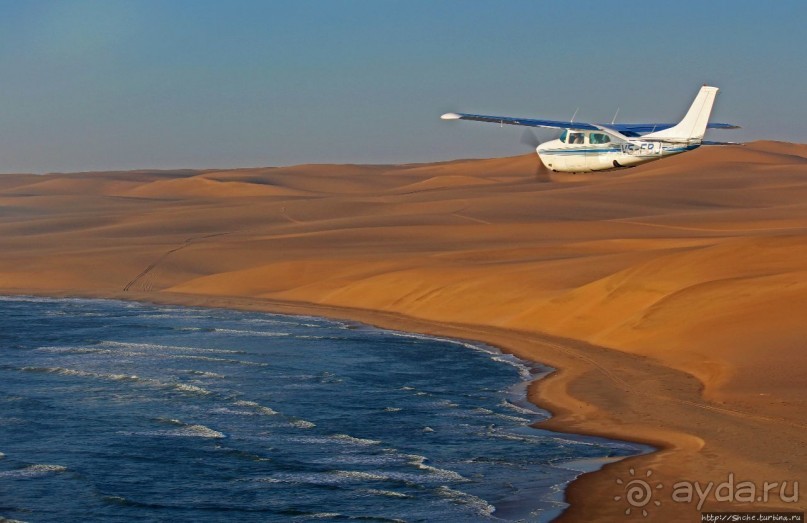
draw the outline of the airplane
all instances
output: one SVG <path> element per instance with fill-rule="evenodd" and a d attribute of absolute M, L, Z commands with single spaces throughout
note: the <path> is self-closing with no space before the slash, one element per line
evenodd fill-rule
<path fill-rule="evenodd" d="M 731 142 L 716 142 L 703 140 L 706 129 L 738 129 L 737 125 L 708 122 L 718 88 L 704 85 L 700 89 L 687 113 L 678 124 L 660 123 L 632 124 L 593 124 L 574 121 L 570 122 L 457 113 L 446 113 L 440 117 L 445 120 L 468 120 L 520 126 L 561 129 L 562 133 L 558 139 L 538 144 L 535 149 L 543 166 L 552 171 L 577 173 L 610 170 L 631 167 L 693 150 L 703 145 L 738 145 Z"/>

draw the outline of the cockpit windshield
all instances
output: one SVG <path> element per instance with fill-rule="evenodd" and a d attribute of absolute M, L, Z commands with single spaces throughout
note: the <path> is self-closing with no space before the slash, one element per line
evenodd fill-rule
<path fill-rule="evenodd" d="M 579 132 L 571 132 L 573 133 L 569 133 L 568 142 L 570 144 L 584 144 L 584 139 L 585 133 Z"/>
<path fill-rule="evenodd" d="M 560 135 L 559 139 L 562 143 L 566 143 L 567 138 L 568 134 L 568 130 L 563 130 L 562 134 Z"/>
<path fill-rule="evenodd" d="M 591 144 L 603 144 L 610 143 L 610 138 L 608 135 L 599 133 L 591 133 L 589 139 Z"/>

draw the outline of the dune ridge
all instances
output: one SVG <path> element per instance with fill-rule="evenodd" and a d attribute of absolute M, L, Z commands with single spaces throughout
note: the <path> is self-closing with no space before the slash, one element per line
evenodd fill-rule
<path fill-rule="evenodd" d="M 594 175 L 552 174 L 550 181 L 535 177 L 535 156 L 398 165 L 312 165 L 252 169 L 0 176 L 0 293 L 99 296 L 304 313 L 357 319 L 384 326 L 483 340 L 561 369 L 530 390 L 530 398 L 555 413 L 547 427 L 650 442 L 663 450 L 607 466 L 576 481 L 567 492 L 572 505 L 563 518 L 610 521 L 625 516 L 614 481 L 630 467 L 649 469 L 667 485 L 684 478 L 723 481 L 728 471 L 759 481 L 804 480 L 807 463 L 805 379 L 807 313 L 807 145 L 758 141 L 743 147 L 708 148 L 632 169 Z M 752 506 L 708 501 L 704 507 L 711 510 L 799 508 L 774 500 Z M 689 504 L 666 503 L 658 511 L 665 518 L 694 517 L 698 511 Z"/>

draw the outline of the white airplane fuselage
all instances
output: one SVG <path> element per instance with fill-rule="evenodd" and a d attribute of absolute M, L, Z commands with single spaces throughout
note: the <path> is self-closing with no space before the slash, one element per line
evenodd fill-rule
<path fill-rule="evenodd" d="M 561 138 L 540 144 L 535 150 L 544 165 L 550 170 L 565 172 L 588 172 L 630 167 L 693 150 L 700 146 L 700 140 L 681 143 L 682 142 L 646 141 L 641 139 L 618 141 L 614 136 L 596 131 L 577 131 L 572 130 L 564 132 Z M 582 143 L 568 143 L 572 137 L 582 139 Z"/>

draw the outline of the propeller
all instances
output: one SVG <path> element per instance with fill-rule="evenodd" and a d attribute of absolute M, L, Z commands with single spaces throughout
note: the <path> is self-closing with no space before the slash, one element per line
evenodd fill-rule
<path fill-rule="evenodd" d="M 559 137 L 562 131 L 548 130 L 542 133 L 540 138 L 531 128 L 525 128 L 521 138 L 521 143 L 525 145 L 530 146 L 533 151 L 542 143 L 556 139 Z M 551 182 L 550 172 L 543 163 L 540 158 L 536 158 L 537 160 L 536 170 L 534 175 L 537 181 L 542 182 Z"/>
<path fill-rule="evenodd" d="M 521 138 L 521 143 L 529 146 L 534 149 L 538 147 L 542 142 L 531 128 L 525 128 Z"/>

